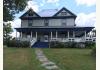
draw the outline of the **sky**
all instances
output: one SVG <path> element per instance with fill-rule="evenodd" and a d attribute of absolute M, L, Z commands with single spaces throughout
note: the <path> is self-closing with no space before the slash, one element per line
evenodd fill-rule
<path fill-rule="evenodd" d="M 11 34 L 14 38 L 16 36 L 16 32 L 14 28 L 17 28 L 21 26 L 21 20 L 18 18 L 23 14 L 30 8 L 31 8 L 36 12 L 38 13 L 39 12 L 44 9 L 61 9 L 63 7 L 67 8 L 69 10 L 75 14 L 77 15 L 77 17 L 75 21 L 76 25 L 79 26 L 84 27 L 91 26 L 95 26 L 96 24 L 96 0 L 31 0 L 26 3 L 28 4 L 27 7 L 23 11 L 17 14 L 15 14 L 15 19 L 12 21 L 11 22 L 12 27 L 14 32 Z M 20 34 L 18 33 L 17 33 L 18 35 Z"/>

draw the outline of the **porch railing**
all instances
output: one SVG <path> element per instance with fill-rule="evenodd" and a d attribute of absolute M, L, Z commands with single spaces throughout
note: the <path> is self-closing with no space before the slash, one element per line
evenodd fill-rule
<path fill-rule="evenodd" d="M 31 46 L 38 40 L 36 38 L 32 38 L 32 40 L 30 40 L 30 46 Z"/>
<path fill-rule="evenodd" d="M 86 37 L 76 38 L 78 37 L 74 38 L 53 38 L 49 41 L 53 41 L 66 42 L 82 42 L 91 41 L 95 42 L 96 38 L 92 37 L 93 38 L 88 37 L 84 38 Z"/>

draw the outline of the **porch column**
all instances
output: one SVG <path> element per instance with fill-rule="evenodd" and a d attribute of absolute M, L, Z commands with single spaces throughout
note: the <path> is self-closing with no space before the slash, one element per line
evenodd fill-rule
<path fill-rule="evenodd" d="M 75 32 L 73 30 L 73 39 L 75 36 Z"/>
<path fill-rule="evenodd" d="M 56 30 L 56 40 L 58 37 L 58 32 Z"/>
<path fill-rule="evenodd" d="M 31 39 L 32 37 L 32 31 L 31 33 Z"/>
<path fill-rule="evenodd" d="M 20 36 L 22 39 L 22 32 L 20 32 Z"/>
<path fill-rule="evenodd" d="M 37 31 L 36 33 L 36 40 L 37 38 Z"/>
<path fill-rule="evenodd" d="M 17 38 L 17 30 L 16 32 L 16 40 Z"/>
<path fill-rule="evenodd" d="M 68 32 L 68 39 L 69 37 L 69 30 Z"/>
<path fill-rule="evenodd" d="M 51 41 L 52 39 L 52 31 L 51 33 Z"/>
<path fill-rule="evenodd" d="M 85 40 L 86 38 L 86 30 L 85 32 Z"/>

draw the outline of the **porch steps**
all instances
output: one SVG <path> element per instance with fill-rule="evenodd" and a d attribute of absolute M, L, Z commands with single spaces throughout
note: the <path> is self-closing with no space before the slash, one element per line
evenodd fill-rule
<path fill-rule="evenodd" d="M 33 46 L 32 44 L 32 48 L 48 48 L 49 47 L 49 43 L 47 42 L 42 42 L 38 41 L 40 42 L 37 41 Z"/>

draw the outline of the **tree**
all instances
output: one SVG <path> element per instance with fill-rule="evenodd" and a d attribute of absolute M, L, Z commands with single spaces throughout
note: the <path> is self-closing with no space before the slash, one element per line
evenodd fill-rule
<path fill-rule="evenodd" d="M 27 4 L 27 1 L 30 1 L 28 0 L 3 0 L 3 20 L 4 22 L 11 21 L 14 19 L 14 15 L 15 13 L 19 13 L 19 12 L 24 10 Z"/>
<path fill-rule="evenodd" d="M 10 33 L 12 32 L 11 23 L 6 23 L 4 22 L 12 21 L 13 20 L 15 16 L 14 17 L 15 14 L 20 12 L 24 10 L 27 4 L 27 2 L 30 0 L 3 0 L 3 22 L 4 20 L 3 27 L 3 39 L 4 43 L 6 43 L 7 45 L 7 43 L 10 39 L 11 38 Z"/>
<path fill-rule="evenodd" d="M 3 23 L 3 38 L 4 44 L 8 44 L 7 43 L 11 38 L 10 33 L 11 35 L 12 30 L 13 31 L 11 27 L 11 23 Z"/>

